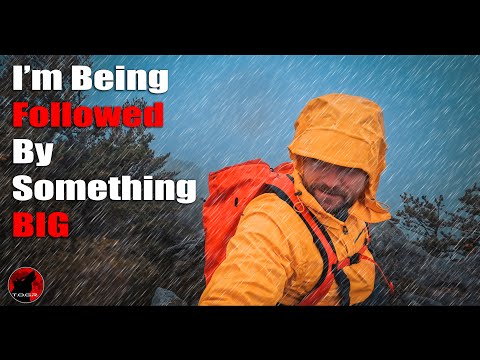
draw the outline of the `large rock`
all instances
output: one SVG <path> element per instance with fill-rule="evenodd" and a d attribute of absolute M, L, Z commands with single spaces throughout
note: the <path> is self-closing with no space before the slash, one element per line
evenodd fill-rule
<path fill-rule="evenodd" d="M 185 306 L 188 304 L 187 303 L 178 297 L 177 298 L 176 294 L 169 290 L 161 288 L 157 288 L 153 297 L 151 305 L 154 306 Z"/>
<path fill-rule="evenodd" d="M 167 269 L 163 272 L 160 280 L 158 286 L 165 289 L 168 289 L 176 294 L 188 304 L 193 305 L 197 304 L 205 285 L 203 272 L 204 264 L 204 240 L 203 235 L 188 239 L 166 249 L 160 255 L 161 261 L 168 265 Z"/>
<path fill-rule="evenodd" d="M 401 305 L 480 305 L 480 254 L 472 254 L 459 261 L 433 257 L 407 238 L 403 234 L 391 221 L 371 225 L 372 245 L 376 259 L 397 286 L 394 304 Z"/>
<path fill-rule="evenodd" d="M 389 278 L 394 282 L 396 289 L 393 301 L 372 301 L 368 305 L 480 305 L 480 253 L 467 255 L 464 259 L 458 261 L 433 257 L 409 239 L 390 221 L 371 225 L 372 247 L 375 258 Z M 204 287 L 203 270 L 203 237 L 199 236 L 195 239 L 190 239 L 165 250 L 162 255 L 165 261 L 170 261 L 169 271 L 164 274 L 164 281 L 160 285 L 173 291 L 158 288 L 151 305 L 186 305 L 185 301 L 181 300 L 176 294 L 187 301 L 191 305 L 196 305 Z M 383 286 L 381 277 L 377 275 L 376 284 Z M 384 298 L 380 295 L 378 299 Z"/>

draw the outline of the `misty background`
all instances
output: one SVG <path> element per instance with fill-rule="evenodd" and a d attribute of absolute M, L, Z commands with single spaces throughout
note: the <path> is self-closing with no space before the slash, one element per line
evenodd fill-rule
<path fill-rule="evenodd" d="M 383 107 L 388 147 L 387 166 L 380 183 L 377 199 L 389 205 L 394 220 L 371 225 L 376 257 L 396 286 L 395 305 L 478 305 L 480 301 L 480 190 L 478 176 L 479 57 L 467 56 L 162 56 L 0 55 L 0 222 L 0 282 L 6 283 L 13 270 L 23 266 L 33 267 L 40 271 L 48 285 L 37 305 L 141 305 L 172 303 L 172 293 L 179 295 L 179 304 L 196 304 L 204 287 L 204 238 L 201 215 L 203 200 L 207 195 L 207 174 L 223 167 L 251 159 L 262 158 L 273 166 L 289 160 L 287 146 L 293 137 L 295 120 L 309 99 L 333 92 L 354 94 L 371 99 Z M 17 174 L 26 174 L 35 179 L 107 179 L 111 176 L 128 175 L 138 178 L 153 174 L 158 178 L 197 179 L 197 201 L 187 206 L 170 201 L 117 202 L 113 201 L 37 201 L 19 202 L 13 199 L 11 179 Z M 12 105 L 16 100 L 47 106 L 53 101 L 69 101 L 74 106 L 146 106 L 160 101 L 165 103 L 164 128 L 55 128 L 11 127 Z M 19 64 L 29 64 L 38 69 L 61 69 L 67 84 L 71 78 L 71 66 L 80 64 L 113 71 L 117 64 L 127 69 L 169 69 L 169 91 L 157 96 L 146 91 L 73 91 L 67 87 L 59 91 L 32 92 L 29 76 L 22 92 L 12 91 L 12 67 Z M 69 238 L 45 237 L 18 238 L 12 236 L 12 215 L 13 211 L 39 212 L 63 211 L 71 217 Z M 36 142 L 56 142 L 53 163 L 46 167 L 12 164 L 12 145 L 13 138 L 27 138 Z M 18 305 L 3 286 L 0 290 L 0 304 Z M 453 212 L 444 211 L 444 202 Z"/>
<path fill-rule="evenodd" d="M 197 179 L 197 196 L 207 196 L 207 172 L 251 159 L 261 158 L 273 165 L 289 160 L 287 146 L 293 138 L 293 125 L 301 110 L 310 99 L 329 93 L 345 93 L 366 97 L 378 103 L 383 108 L 388 147 L 387 166 L 378 190 L 378 199 L 388 205 L 393 213 L 401 206 L 400 194 L 404 192 L 434 196 L 444 194 L 447 207 L 452 207 L 466 188 L 478 180 L 480 145 L 478 141 L 480 104 L 480 57 L 475 56 L 193 56 L 93 56 L 93 70 L 103 69 L 114 70 L 116 65 L 124 65 L 126 69 L 169 69 L 169 91 L 159 96 L 148 92 L 114 91 L 103 92 L 92 90 L 86 100 L 87 105 L 119 105 L 127 99 L 142 96 L 149 103 L 164 101 L 165 119 L 164 128 L 152 130 L 155 136 L 152 146 L 158 154 L 172 152 L 167 166 L 183 171 L 178 177 Z"/>

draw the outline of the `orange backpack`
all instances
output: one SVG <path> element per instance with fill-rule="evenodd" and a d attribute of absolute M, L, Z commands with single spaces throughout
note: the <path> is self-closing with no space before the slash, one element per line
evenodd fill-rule
<path fill-rule="evenodd" d="M 341 305 L 349 305 L 349 281 L 342 269 L 363 259 L 373 262 L 378 266 L 371 258 L 363 255 L 370 241 L 367 223 L 367 240 L 359 252 L 341 261 L 338 260 L 330 237 L 324 227 L 300 200 L 294 190 L 293 177 L 293 164 L 288 162 L 272 168 L 260 158 L 224 168 L 220 170 L 209 174 L 208 182 L 210 194 L 203 206 L 203 220 L 205 235 L 205 277 L 207 285 L 216 269 L 226 257 L 226 250 L 228 242 L 235 233 L 242 213 L 250 201 L 264 193 L 274 193 L 297 212 L 311 234 L 323 260 L 323 269 L 320 279 L 313 289 L 297 305 L 314 305 L 324 298 L 335 280 L 340 288 Z M 392 292 L 394 286 L 386 279 Z"/>

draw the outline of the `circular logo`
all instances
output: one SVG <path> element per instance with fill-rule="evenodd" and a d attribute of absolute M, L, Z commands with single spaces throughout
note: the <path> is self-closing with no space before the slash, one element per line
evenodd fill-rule
<path fill-rule="evenodd" d="M 9 276 L 8 287 L 10 295 L 16 300 L 23 303 L 30 303 L 35 301 L 42 295 L 44 288 L 44 281 L 42 276 L 36 269 L 29 267 L 21 267 L 16 270 Z"/>

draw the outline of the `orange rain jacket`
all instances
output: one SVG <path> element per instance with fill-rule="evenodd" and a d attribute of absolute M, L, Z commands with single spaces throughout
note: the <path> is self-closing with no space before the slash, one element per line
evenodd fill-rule
<path fill-rule="evenodd" d="M 377 104 L 364 98 L 342 94 L 329 94 L 309 101 L 296 121 L 294 139 L 288 147 L 294 166 L 295 191 L 301 191 L 300 198 L 325 227 L 332 240 L 339 260 L 355 254 L 364 244 L 366 223 L 376 223 L 390 219 L 391 215 L 375 198 L 381 175 L 386 166 L 385 156 L 387 148 L 386 144 L 382 110 Z M 226 258 L 217 269 L 201 297 L 199 305 L 295 305 L 314 287 L 321 276 L 323 261 L 310 233 L 296 212 L 273 193 L 265 193 L 248 203 L 235 233 L 228 243 Z M 351 206 L 345 223 L 326 212 L 302 184 L 302 157 L 310 157 L 345 167 L 360 168 L 368 173 L 370 181 L 363 196 Z M 375 264 L 365 261 L 346 267 L 344 271 L 350 281 L 350 304 L 361 303 L 372 293 L 375 277 Z M 326 296 L 318 305 L 339 305 L 338 285 L 334 283 Z M 373 257 L 368 250 L 364 255 Z"/>

